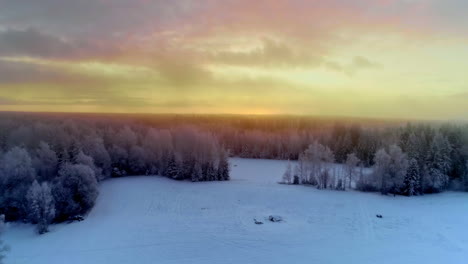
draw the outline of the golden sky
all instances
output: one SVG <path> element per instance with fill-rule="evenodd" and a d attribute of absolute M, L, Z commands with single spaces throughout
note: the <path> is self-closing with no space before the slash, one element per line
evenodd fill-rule
<path fill-rule="evenodd" d="M 468 119 L 468 1 L 460 0 L 307 0 L 176 0 L 172 1 L 154 0 L 0 0 L 0 110 L 27 111 L 183 113 L 297 114 L 373 117 L 440 119 Z"/>

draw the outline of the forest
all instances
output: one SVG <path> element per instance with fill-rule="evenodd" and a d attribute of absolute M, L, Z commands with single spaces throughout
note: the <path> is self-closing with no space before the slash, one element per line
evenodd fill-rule
<path fill-rule="evenodd" d="M 136 115 L 13 113 L 0 113 L 0 215 L 5 214 L 5 221 L 21 221 L 36 224 L 38 233 L 46 233 L 51 223 L 82 219 L 94 205 L 99 193 L 98 183 L 108 178 L 136 175 L 162 175 L 176 180 L 205 181 L 229 180 L 229 157 L 298 160 L 298 165 L 293 168 L 289 165 L 284 175 L 284 183 L 313 185 L 320 189 L 332 188 L 342 190 L 353 188 L 363 191 L 377 191 L 387 194 L 414 195 L 452 190 L 468 190 L 468 125 L 431 122 L 410 122 L 403 120 L 330 119 L 322 118 L 283 116 L 203 116 L 181 115 Z M 337 177 L 333 169 L 335 162 L 345 166 L 345 177 Z M 367 168 L 373 169 L 369 175 L 362 172 Z"/>
<path fill-rule="evenodd" d="M 1 146 L 0 169 L 0 215 L 5 215 L 6 221 L 21 221 L 37 224 L 39 234 L 47 232 L 49 223 L 80 220 L 94 205 L 99 192 L 98 182 L 109 178 L 136 175 L 161 175 L 177 180 L 206 181 L 229 180 L 228 153 L 211 133 L 197 128 L 184 126 L 167 129 L 159 129 L 128 122 L 97 120 L 90 118 L 59 118 L 47 115 L 7 114 L 0 119 L 0 142 Z"/>

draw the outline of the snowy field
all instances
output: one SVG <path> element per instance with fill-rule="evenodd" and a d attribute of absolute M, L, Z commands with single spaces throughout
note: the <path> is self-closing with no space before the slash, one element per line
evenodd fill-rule
<path fill-rule="evenodd" d="M 239 264 L 256 263 L 393 263 L 468 263 L 468 194 L 451 192 L 414 198 L 385 196 L 360 192 L 321 191 L 305 186 L 278 185 L 287 162 L 279 161 L 232 159 L 232 180 L 228 182 L 206 182 L 202 183 L 180 182 L 161 177 L 132 177 L 108 180 L 102 183 L 101 192 L 96 205 L 84 222 L 51 226 L 51 233 L 40 236 L 36 235 L 32 226 L 20 224 L 10 224 L 3 238 L 12 247 L 5 263 L 43 264 L 86 263 L 159 263 L 234 263 Z M 283 216 L 285 221 L 281 223 L 269 223 L 266 218 L 272 214 Z M 254 218 L 263 221 L 264 225 L 254 225 Z M 383 219 L 376 218 L 375 214 L 383 214 Z"/>

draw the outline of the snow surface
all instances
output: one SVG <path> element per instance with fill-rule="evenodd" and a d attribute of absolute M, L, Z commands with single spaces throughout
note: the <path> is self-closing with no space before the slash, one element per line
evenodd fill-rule
<path fill-rule="evenodd" d="M 262 160 L 232 159 L 232 180 L 228 182 L 212 182 L 196 183 L 175 181 L 161 177 L 131 177 L 108 180 L 102 183 L 101 192 L 96 205 L 84 222 L 51 226 L 51 233 L 40 236 L 35 234 L 32 226 L 23 224 L 9 224 L 3 240 L 12 247 L 5 263 L 45 263 L 49 264 L 82 263 L 204 263 L 234 263 L 238 264 L 255 263 L 427 263 L 468 263 L 468 194 L 451 192 L 421 197 L 396 197 L 350 191 L 345 192 L 324 190 L 317 190 L 312 187 L 277 184 L 285 170 L 286 162 Z M 274 223 L 267 220 L 269 215 L 283 216 L 284 222 Z M 265 223 L 261 225 L 254 224 L 254 218 Z M 375 214 L 383 214 L 383 219 L 377 218 Z"/>

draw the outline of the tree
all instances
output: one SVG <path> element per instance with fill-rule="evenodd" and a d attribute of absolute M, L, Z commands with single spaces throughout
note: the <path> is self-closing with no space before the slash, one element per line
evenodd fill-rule
<path fill-rule="evenodd" d="M 381 190 L 382 194 L 386 194 L 387 192 L 388 171 L 388 168 L 391 161 L 391 158 L 385 149 L 381 149 L 376 152 L 374 160 L 374 174 L 376 178 L 375 180 L 380 183 L 379 189 Z"/>
<path fill-rule="evenodd" d="M 51 223 L 55 216 L 55 204 L 54 199 L 51 193 L 51 189 L 46 181 L 39 185 L 38 181 L 34 181 L 28 191 L 26 198 L 28 202 L 29 208 L 29 218 L 32 223 L 37 224 L 37 230 L 39 234 L 43 234 L 48 232 L 48 227 L 50 223 Z"/>
<path fill-rule="evenodd" d="M 102 174 L 98 175 L 99 180 L 110 177 L 112 172 L 111 167 L 111 158 L 104 144 L 103 138 L 98 135 L 92 134 L 84 139 L 82 145 L 84 154 L 85 154 L 93 158 L 94 163 L 97 167 L 101 169 L 101 173 Z"/>
<path fill-rule="evenodd" d="M 191 179 L 193 182 L 197 182 L 202 180 L 203 179 L 203 175 L 202 168 L 199 162 L 196 162 L 194 166 L 194 168 L 192 172 Z"/>
<path fill-rule="evenodd" d="M 37 175 L 41 180 L 46 181 L 53 179 L 57 171 L 58 163 L 58 158 L 56 152 L 52 150 L 49 144 L 41 141 L 38 147 L 35 152 L 35 156 L 33 160 L 33 164 L 37 171 Z"/>
<path fill-rule="evenodd" d="M 414 158 L 410 160 L 408 169 L 405 177 L 404 184 L 405 185 L 404 194 L 410 196 L 416 195 L 418 194 L 420 179 L 420 175 L 418 162 Z"/>
<path fill-rule="evenodd" d="M 219 164 L 218 167 L 218 176 L 219 180 L 221 180 L 225 181 L 230 179 L 230 170 L 228 158 L 228 153 L 224 150 L 220 150 Z"/>
<path fill-rule="evenodd" d="M 375 156 L 374 175 L 376 176 L 376 180 L 381 182 L 379 188 L 382 194 L 388 194 L 389 192 L 395 194 L 402 192 L 402 188 L 404 187 L 404 182 L 405 176 L 407 172 L 408 166 L 408 161 L 405 153 L 396 145 L 391 145 L 388 152 L 384 149 L 380 149 Z"/>
<path fill-rule="evenodd" d="M 94 205 L 98 194 L 98 184 L 93 170 L 89 166 L 81 164 L 75 164 L 65 163 L 60 169 L 58 178 L 54 181 L 53 190 L 56 206 L 57 218 L 60 220 L 65 220 L 71 217 L 83 215 L 87 213 Z"/>
<path fill-rule="evenodd" d="M 443 190 L 447 187 L 449 179 L 448 173 L 451 168 L 451 158 L 450 156 L 452 148 L 447 138 L 440 133 L 437 133 L 434 137 L 430 146 L 429 154 L 427 160 L 426 165 L 427 163 L 428 181 L 425 187 L 426 191 L 431 192 L 438 192 Z"/>
<path fill-rule="evenodd" d="M 96 166 L 92 157 L 85 154 L 84 153 L 84 152 L 80 150 L 78 154 L 76 155 L 75 159 L 75 163 L 85 165 L 89 167 L 93 170 L 94 173 L 96 178 L 98 181 L 103 179 L 102 174 L 102 169 Z"/>
<path fill-rule="evenodd" d="M 18 220 L 26 216 L 27 205 L 24 198 L 30 186 L 35 179 L 35 171 L 32 165 L 32 161 L 30 155 L 24 148 L 14 147 L 4 155 L 2 159 L 1 158 L 0 169 L 1 176 L 0 187 L 1 198 L 0 205 L 1 209 L 8 220 Z"/>
<path fill-rule="evenodd" d="M 179 173 L 180 173 L 178 168 L 176 159 L 174 155 L 171 155 L 164 176 L 166 176 L 173 179 L 179 179 Z"/>
<path fill-rule="evenodd" d="M 389 170 L 390 190 L 391 193 L 396 194 L 401 193 L 404 186 L 404 180 L 407 173 L 408 165 L 408 160 L 406 155 L 399 146 L 395 145 L 391 145 L 389 148 L 389 154 L 390 158 Z"/>
<path fill-rule="evenodd" d="M 304 179 L 306 183 L 313 184 L 317 184 L 317 188 L 322 189 L 326 188 L 326 184 L 328 179 L 330 167 L 334 160 L 334 156 L 332 151 L 327 147 L 315 141 L 300 155 L 300 161 L 301 171 L 305 177 Z"/>
<path fill-rule="evenodd" d="M 348 188 L 351 188 L 351 184 L 354 176 L 356 173 L 356 168 L 358 165 L 360 161 L 357 157 L 355 153 L 350 153 L 352 154 L 348 154 L 347 157 L 345 164 L 346 177 L 348 178 Z M 346 183 L 345 185 L 344 183 L 342 187 L 345 188 Z"/>
<path fill-rule="evenodd" d="M 0 264 L 3 263 L 3 259 L 5 258 L 5 254 L 8 250 L 9 252 L 9 247 L 5 245 L 4 245 L 2 240 L 0 240 Z M 4 229 L 4 225 L 5 217 L 4 215 L 0 215 L 0 236 L 3 233 Z"/>
<path fill-rule="evenodd" d="M 468 172 L 465 172 L 464 176 L 463 177 L 463 182 L 464 188 L 467 192 L 468 190 Z M 468 167 L 468 162 L 467 160 L 466 166 Z"/>
<path fill-rule="evenodd" d="M 283 175 L 283 182 L 289 184 L 291 184 L 292 178 L 292 171 L 291 164 L 292 163 L 288 162 L 286 170 Z"/>

